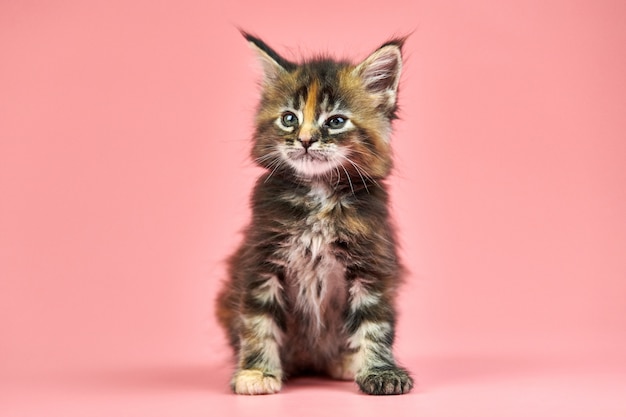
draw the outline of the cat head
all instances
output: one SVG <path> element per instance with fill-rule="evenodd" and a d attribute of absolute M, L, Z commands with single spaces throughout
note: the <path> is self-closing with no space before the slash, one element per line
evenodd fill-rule
<path fill-rule="evenodd" d="M 404 39 L 394 39 L 382 45 L 357 65 L 320 56 L 297 64 L 282 57 L 261 40 L 247 33 L 241 32 L 258 55 L 263 67 L 262 96 L 256 119 L 255 139 L 252 154 L 256 162 L 263 167 L 302 179 L 325 178 L 334 181 L 348 181 L 352 178 L 362 181 L 384 178 L 391 169 L 390 133 L 392 120 L 396 118 L 398 85 L 402 66 L 401 50 Z"/>

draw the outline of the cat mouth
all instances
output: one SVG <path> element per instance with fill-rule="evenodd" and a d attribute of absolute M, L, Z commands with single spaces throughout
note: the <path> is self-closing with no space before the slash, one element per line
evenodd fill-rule
<path fill-rule="evenodd" d="M 324 162 L 328 161 L 328 157 L 324 153 L 315 150 L 311 150 L 301 149 L 302 150 L 297 150 L 290 153 L 289 157 L 293 160 L 300 161 L 305 161 L 316 162 L 314 161 Z"/>
<path fill-rule="evenodd" d="M 308 150 L 301 149 L 297 150 L 293 150 L 287 153 L 287 162 L 293 169 L 301 175 L 310 176 L 322 175 L 335 168 L 335 164 L 331 156 L 326 152 L 308 149 Z"/>

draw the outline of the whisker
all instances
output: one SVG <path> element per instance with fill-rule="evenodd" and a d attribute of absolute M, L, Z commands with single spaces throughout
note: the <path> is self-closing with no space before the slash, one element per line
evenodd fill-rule
<path fill-rule="evenodd" d="M 345 167 L 341 164 L 339 164 L 346 174 L 347 179 L 348 179 L 351 190 L 353 195 L 356 196 L 354 192 L 354 190 L 352 182 L 348 173 Z"/>
<path fill-rule="evenodd" d="M 367 193 L 369 194 L 369 189 L 363 176 L 361 173 L 361 171 L 355 163 L 348 158 L 347 157 L 343 157 L 351 164 L 352 164 L 355 169 L 356 170 L 364 185 Z"/>
<path fill-rule="evenodd" d="M 276 165 L 272 170 L 268 176 L 264 181 L 265 184 L 270 178 L 282 164 L 282 162 L 281 160 L 277 158 L 276 160 L 278 162 L 272 162 L 277 164 Z"/>
<path fill-rule="evenodd" d="M 353 149 L 349 151 L 351 152 L 349 153 L 354 154 L 369 156 L 372 156 L 372 153 L 362 152 L 364 151 L 354 150 Z M 367 177 L 373 181 L 375 179 L 368 174 L 367 175 L 367 170 L 364 169 L 362 165 L 358 164 L 357 164 L 366 176 Z M 357 163 L 352 160 L 350 161 L 354 162 L 355 164 Z"/>
<path fill-rule="evenodd" d="M 282 165 L 284 161 L 283 161 L 279 152 L 275 150 L 275 151 L 271 152 L 268 154 L 263 156 L 255 159 L 260 163 L 269 160 L 271 160 L 267 163 L 266 167 L 272 171 L 270 173 L 264 181 L 267 182 L 271 177 Z"/>
<path fill-rule="evenodd" d="M 255 158 L 255 161 L 260 163 L 264 162 L 273 158 L 275 158 L 279 155 L 273 154 L 268 154 L 261 157 Z"/>
<path fill-rule="evenodd" d="M 278 153 L 279 151 L 275 146 L 267 145 L 266 145 L 258 149 L 265 152 L 265 154 L 260 156 L 261 157 L 265 157 L 265 156 Z"/>
<path fill-rule="evenodd" d="M 343 157 L 349 162 L 359 171 L 359 175 L 361 173 L 368 179 L 377 186 L 380 187 L 380 184 L 369 174 L 367 172 L 361 165 L 355 162 L 349 158 L 347 157 Z"/>

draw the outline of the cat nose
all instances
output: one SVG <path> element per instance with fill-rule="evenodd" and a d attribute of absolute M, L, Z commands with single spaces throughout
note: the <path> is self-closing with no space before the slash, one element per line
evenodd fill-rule
<path fill-rule="evenodd" d="M 318 141 L 318 139 L 314 137 L 299 137 L 298 140 L 301 143 L 305 150 L 306 150 L 314 143 Z"/>

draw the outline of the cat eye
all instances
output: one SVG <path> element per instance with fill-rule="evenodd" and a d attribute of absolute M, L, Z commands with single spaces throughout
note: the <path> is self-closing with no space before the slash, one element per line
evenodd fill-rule
<path fill-rule="evenodd" d="M 347 122 L 347 118 L 342 116 L 333 116 L 326 120 L 325 125 L 326 126 L 331 129 L 339 129 L 345 126 L 346 122 Z"/>
<path fill-rule="evenodd" d="M 292 112 L 288 111 L 283 113 L 280 120 L 281 120 L 281 124 L 286 127 L 296 127 L 298 124 L 298 119 L 296 115 Z"/>

